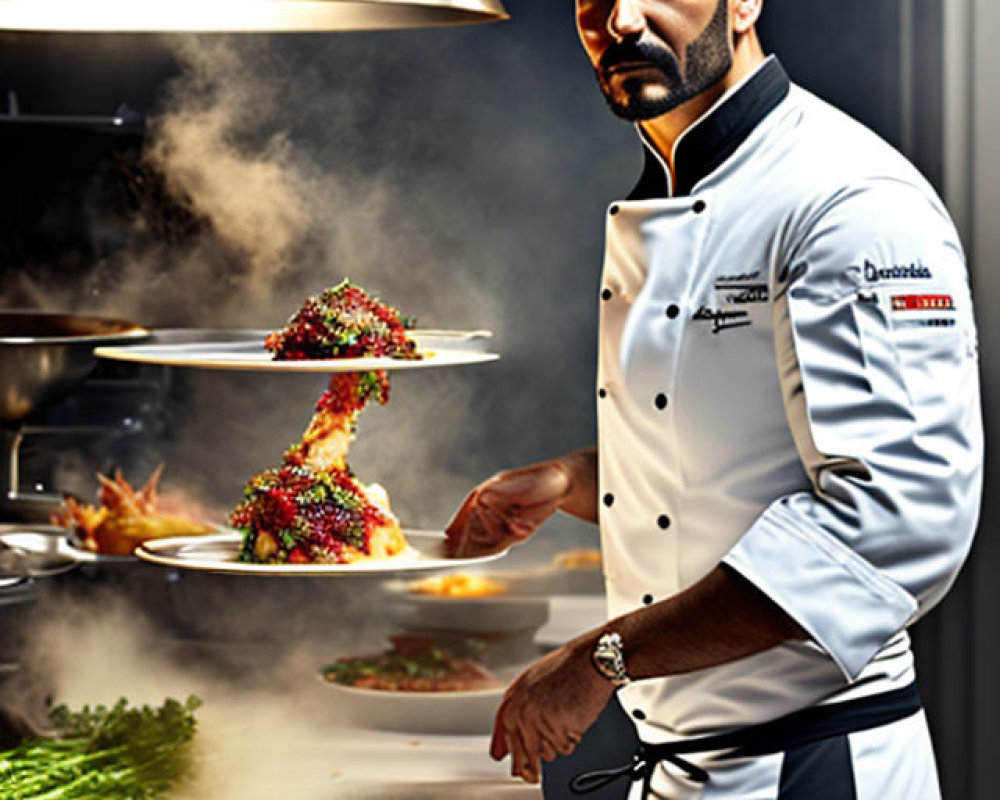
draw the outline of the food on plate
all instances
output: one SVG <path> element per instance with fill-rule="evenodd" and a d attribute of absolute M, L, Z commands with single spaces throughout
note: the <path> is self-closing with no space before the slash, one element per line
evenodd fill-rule
<path fill-rule="evenodd" d="M 367 486 L 355 477 L 346 460 L 361 411 L 372 400 L 385 405 L 390 394 L 386 371 L 334 373 L 302 438 L 285 452 L 282 465 L 257 474 L 245 485 L 243 501 L 230 513 L 230 524 L 243 533 L 239 561 L 270 564 L 347 564 L 365 560 L 391 558 L 404 552 L 408 546 L 384 490 L 376 484 Z M 399 313 L 368 295 L 364 290 L 346 280 L 306 302 L 283 329 L 268 336 L 265 344 L 278 360 L 367 357 L 420 358 Z"/>
<path fill-rule="evenodd" d="M 407 550 L 407 542 L 392 511 L 385 490 L 376 484 L 366 486 L 353 475 L 345 459 L 354 436 L 358 416 L 370 399 L 384 404 L 388 398 L 388 380 L 385 372 L 336 373 L 316 406 L 315 413 L 302 439 L 286 451 L 282 467 L 266 470 L 251 478 L 244 490 L 244 500 L 230 513 L 230 524 L 243 533 L 239 561 L 252 563 L 297 564 L 319 563 L 340 564 L 397 556 Z"/>
<path fill-rule="evenodd" d="M 168 698 L 161 707 L 130 707 L 124 698 L 111 707 L 85 707 L 77 713 L 62 705 L 49 712 L 56 736 L 25 741 L 16 748 L 0 753 L 0 799 L 5 800 L 27 800 L 31 798 L 128 798 L 143 800 L 163 797 L 181 785 L 193 772 L 191 745 L 196 729 L 195 711 L 201 702 L 193 696 L 183 703 Z"/>
<path fill-rule="evenodd" d="M 138 545 L 148 540 L 173 536 L 206 534 L 216 532 L 213 527 L 182 513 L 165 513 L 161 506 L 158 484 L 163 470 L 160 466 L 141 489 L 135 489 L 125 480 L 120 471 L 116 471 L 113 478 L 98 474 L 100 485 L 98 493 L 99 505 L 80 503 L 70 497 L 65 498 L 66 511 L 53 516 L 53 523 L 73 530 L 83 548 L 105 555 L 129 556 Z"/>
<path fill-rule="evenodd" d="M 602 555 L 600 551 L 595 549 L 585 549 L 583 550 L 576 550 L 566 551 L 559 554 L 554 558 L 553 563 L 555 567 L 570 570 L 599 569 L 602 567 Z"/>
<path fill-rule="evenodd" d="M 414 360 L 422 358 L 406 331 L 413 326 L 412 320 L 404 320 L 396 310 L 382 303 L 360 287 L 346 279 L 339 284 L 306 301 L 282 329 L 266 336 L 265 345 L 273 354 L 275 360 L 296 360 L 377 357 Z"/>
<path fill-rule="evenodd" d="M 509 590 L 509 586 L 506 582 L 480 574 L 460 573 L 454 573 L 448 575 L 429 578 L 414 582 L 409 587 L 412 592 L 419 594 L 439 597 L 462 598 L 493 597 L 506 594 Z"/>
<path fill-rule="evenodd" d="M 397 521 L 387 506 L 379 505 L 377 491 L 362 485 L 347 470 L 321 470 L 302 464 L 285 464 L 282 468 L 264 471 L 251 479 L 244 491 L 244 500 L 231 514 L 229 523 L 244 533 L 239 558 L 243 562 L 285 564 L 329 563 L 344 564 L 370 559 L 382 559 L 397 555 L 406 550 L 407 544 Z"/>
<path fill-rule="evenodd" d="M 369 401 L 374 400 L 383 405 L 388 402 L 389 394 L 388 376 L 385 371 L 339 373 L 332 376 L 328 387 L 317 403 L 313 417 L 301 440 L 285 453 L 285 463 L 301 464 L 320 470 L 343 471 L 347 469 L 346 456 L 355 435 L 358 417 Z"/>
<path fill-rule="evenodd" d="M 390 638 L 392 646 L 390 650 L 372 655 L 342 657 L 320 670 L 327 681 L 352 687 L 387 691 L 416 692 L 449 692 L 493 689 L 502 685 L 502 681 L 490 671 L 474 660 L 475 654 L 483 648 L 480 642 L 437 644 L 423 637 L 397 636 Z"/>

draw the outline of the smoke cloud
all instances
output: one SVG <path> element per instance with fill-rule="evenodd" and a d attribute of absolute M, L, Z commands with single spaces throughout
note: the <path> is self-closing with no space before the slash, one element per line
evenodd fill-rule
<path fill-rule="evenodd" d="M 0 696 L 0 703 L 38 719 L 42 696 L 77 709 L 85 705 L 112 705 L 123 696 L 133 705 L 159 706 L 169 697 L 184 699 L 193 693 L 202 700 L 194 746 L 195 774 L 191 782 L 173 795 L 178 800 L 268 800 L 277 796 L 306 800 L 351 800 L 376 797 L 435 797 L 432 780 L 443 776 L 442 748 L 421 735 L 388 734 L 343 727 L 343 714 L 330 689 L 317 675 L 322 665 L 343 653 L 382 649 L 377 629 L 332 627 L 323 641 L 282 639 L 279 644 L 239 638 L 239 627 L 234 627 L 235 640 L 213 645 L 212 641 L 171 639 L 166 628 L 129 594 L 91 586 L 86 597 L 52 596 L 37 611 L 38 624 L 32 627 L 21 677 Z M 506 785 L 504 766 L 490 763 L 484 746 L 451 755 L 447 769 L 469 782 L 470 796 L 502 797 L 517 787 Z M 228 623 L 236 621 L 230 610 Z"/>
<path fill-rule="evenodd" d="M 405 527 L 441 528 L 471 486 L 495 472 L 593 443 L 595 328 L 603 205 L 630 180 L 639 158 L 627 145 L 609 159 L 607 145 L 623 132 L 607 116 L 584 62 L 575 73 L 564 62 L 579 56 L 571 19 L 558 18 L 559 27 L 532 26 L 530 15 L 552 16 L 526 7 L 511 25 L 452 31 L 325 37 L 173 37 L 163 41 L 177 64 L 176 75 L 159 90 L 140 164 L 130 173 L 127 218 L 95 206 L 90 213 L 99 258 L 79 265 L 75 275 L 23 274 L 0 289 L 3 298 L 27 298 L 32 305 L 130 317 L 151 326 L 272 328 L 281 325 L 307 296 L 348 276 L 426 328 L 493 329 L 502 361 L 484 366 L 394 375 L 391 404 L 365 412 L 351 462 L 363 480 L 384 483 Z M 285 376 L 243 375 L 177 370 L 171 379 L 165 434 L 145 455 L 146 461 L 166 460 L 165 485 L 180 483 L 205 502 L 232 508 L 247 477 L 272 464 L 304 428 L 323 381 Z M 555 549 L 596 543 L 595 531 L 560 519 L 556 535 L 530 543 L 544 559 Z M 594 109 L 594 120 L 581 127 L 581 109 Z M 138 480 L 156 464 L 145 463 Z"/>

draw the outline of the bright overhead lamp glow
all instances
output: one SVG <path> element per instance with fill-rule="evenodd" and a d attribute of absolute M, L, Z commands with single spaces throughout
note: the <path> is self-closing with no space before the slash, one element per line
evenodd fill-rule
<path fill-rule="evenodd" d="M 292 32 L 424 28 L 508 19 L 502 0 L 0 0 L 0 30 L 83 32 Z"/>

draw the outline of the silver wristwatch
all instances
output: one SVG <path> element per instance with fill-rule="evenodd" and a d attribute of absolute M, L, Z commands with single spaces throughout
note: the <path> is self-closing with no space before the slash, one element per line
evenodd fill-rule
<path fill-rule="evenodd" d="M 629 684 L 632 680 L 627 671 L 625 661 L 622 638 L 617 632 L 606 632 L 599 637 L 592 653 L 592 660 L 597 671 L 609 680 L 617 689 Z"/>

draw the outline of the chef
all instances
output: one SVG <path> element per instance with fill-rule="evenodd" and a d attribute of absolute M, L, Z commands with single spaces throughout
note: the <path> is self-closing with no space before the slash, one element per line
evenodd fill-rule
<path fill-rule="evenodd" d="M 876 135 L 789 81 L 779 61 L 764 54 L 754 28 L 764 0 L 576 0 L 578 32 L 612 111 L 634 124 L 646 152 L 645 170 L 631 194 L 607 208 L 605 262 L 599 293 L 598 446 L 495 476 L 472 491 L 447 528 L 455 555 L 485 554 L 526 539 L 556 509 L 600 524 L 610 620 L 537 661 L 511 684 L 497 715 L 491 751 L 528 782 L 539 781 L 542 762 L 571 753 L 614 694 L 634 721 L 641 747 L 621 769 L 582 769 L 571 790 L 582 793 L 619 782 L 623 797 L 931 800 L 940 796 L 932 747 L 918 696 L 907 628 L 942 599 L 968 553 L 979 510 L 982 455 L 976 336 L 963 252 L 948 212 L 918 171 Z M 566 787 L 545 786 L 547 797 L 566 797 Z"/>

